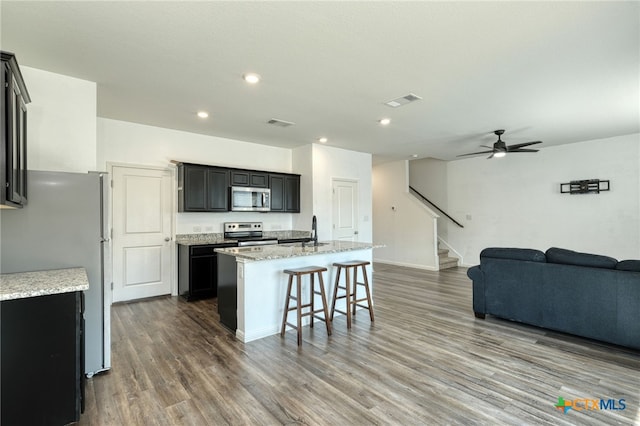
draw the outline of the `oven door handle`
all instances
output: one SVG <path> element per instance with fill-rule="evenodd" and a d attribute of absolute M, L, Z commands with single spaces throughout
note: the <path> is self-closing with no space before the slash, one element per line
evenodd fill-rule
<path fill-rule="evenodd" d="M 238 247 L 254 246 L 263 245 L 277 245 L 278 243 L 277 239 L 273 240 L 259 240 L 243 241 L 239 241 L 238 243 Z"/>

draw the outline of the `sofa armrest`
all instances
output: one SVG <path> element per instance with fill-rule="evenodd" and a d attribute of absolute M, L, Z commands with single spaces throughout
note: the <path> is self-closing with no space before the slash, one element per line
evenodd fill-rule
<path fill-rule="evenodd" d="M 468 277 L 472 280 L 473 284 L 473 308 L 475 316 L 479 318 L 484 318 L 486 313 L 485 306 L 485 291 L 484 274 L 479 265 L 478 266 L 474 266 L 468 269 L 467 272 Z"/>

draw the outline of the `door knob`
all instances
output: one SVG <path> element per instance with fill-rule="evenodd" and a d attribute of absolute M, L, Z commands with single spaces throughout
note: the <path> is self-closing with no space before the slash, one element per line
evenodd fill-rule
<path fill-rule="evenodd" d="M 354 235 L 358 235 L 358 231 L 354 231 Z"/>
<path fill-rule="evenodd" d="M 168 242 L 172 239 L 169 237 L 165 237 L 164 241 L 165 240 L 167 242 Z"/>

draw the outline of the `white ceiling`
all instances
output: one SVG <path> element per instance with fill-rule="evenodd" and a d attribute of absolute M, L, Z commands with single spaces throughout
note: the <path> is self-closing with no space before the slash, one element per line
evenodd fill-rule
<path fill-rule="evenodd" d="M 311 143 L 321 136 L 329 137 L 328 145 L 372 153 L 376 162 L 406 158 L 413 154 L 449 160 L 497 140 L 492 130 L 507 129 L 503 139 L 510 144 L 542 139 L 541 147 L 640 132 L 640 2 L 366 2 L 284 1 L 280 2 L 202 1 L 189 2 L 1 1 L 1 49 L 16 52 L 20 64 L 97 82 L 98 116 L 282 147 L 294 147 Z M 383 103 L 411 92 L 424 99 L 394 110 Z M 253 70 L 264 78 L 258 86 L 249 86 L 240 75 Z M 293 122 L 294 126 L 283 128 L 265 124 L 271 117 Z M 201 108 L 211 114 L 205 122 L 194 115 Z M 376 122 L 384 116 L 393 120 L 386 128 Z"/>

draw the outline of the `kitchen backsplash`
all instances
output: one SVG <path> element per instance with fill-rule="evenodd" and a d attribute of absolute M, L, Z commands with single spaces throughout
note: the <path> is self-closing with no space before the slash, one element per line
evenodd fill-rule
<path fill-rule="evenodd" d="M 284 213 L 232 212 L 226 213 L 176 213 L 176 234 L 223 233 L 223 222 L 262 222 L 264 232 L 276 231 L 284 231 L 292 229 L 292 214 Z M 311 225 L 309 221 L 309 232 Z"/>

